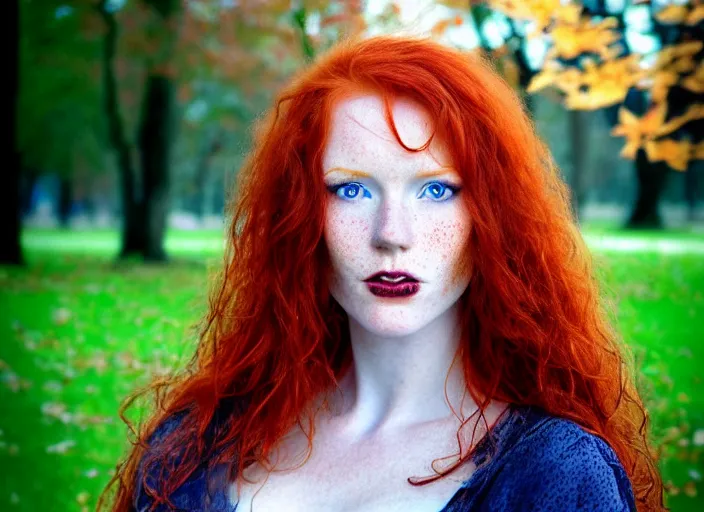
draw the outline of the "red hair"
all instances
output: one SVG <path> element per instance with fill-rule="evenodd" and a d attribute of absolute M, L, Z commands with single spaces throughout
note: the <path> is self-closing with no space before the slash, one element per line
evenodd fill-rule
<path fill-rule="evenodd" d="M 351 359 L 347 317 L 328 291 L 329 260 L 323 234 L 326 199 L 320 164 L 335 102 L 345 95 L 364 91 L 381 95 L 387 102 L 402 95 L 424 106 L 436 124 L 436 134 L 447 141 L 458 172 L 467 186 L 462 191 L 473 223 L 465 253 L 471 256 L 471 283 L 461 299 L 463 340 L 459 351 L 469 392 L 483 413 L 491 400 L 540 407 L 552 415 L 569 419 L 608 442 L 624 466 L 631 481 L 640 510 L 663 510 L 662 485 L 647 438 L 648 415 L 638 394 L 625 352 L 602 304 L 589 253 L 570 210 L 569 193 L 515 92 L 481 59 L 424 39 L 385 36 L 342 43 L 314 62 L 279 95 L 275 107 L 257 128 L 253 149 L 239 176 L 236 197 L 229 207 L 232 218 L 224 268 L 212 298 L 196 354 L 184 372 L 154 386 L 159 407 L 138 435 L 138 441 L 108 487 L 118 481 L 113 510 L 126 510 L 133 499 L 140 460 L 147 466 L 167 457 L 145 451 L 145 441 L 162 421 L 180 411 L 186 417 L 179 430 L 164 439 L 165 446 L 178 447 L 183 461 L 152 489 L 145 480 L 147 492 L 161 503 L 210 457 L 229 462 L 231 479 L 254 461 L 263 463 L 277 441 L 297 423 L 306 422 L 312 440 L 312 399 L 334 386 Z M 225 400 L 238 400 L 243 410 L 228 416 L 216 430 L 209 429 Z"/>

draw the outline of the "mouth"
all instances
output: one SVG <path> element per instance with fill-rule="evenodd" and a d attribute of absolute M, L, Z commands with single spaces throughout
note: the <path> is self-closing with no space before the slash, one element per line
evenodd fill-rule
<path fill-rule="evenodd" d="M 420 282 L 416 277 L 409 273 L 401 271 L 380 271 L 368 277 L 363 281 L 368 282 L 374 282 L 396 284 L 407 282 Z"/>
<path fill-rule="evenodd" d="M 414 276 L 406 272 L 399 272 L 395 271 L 389 272 L 383 271 L 374 274 L 363 281 L 367 283 L 368 288 L 373 295 L 386 298 L 398 298 L 409 297 L 416 294 L 420 288 L 420 281 Z"/>

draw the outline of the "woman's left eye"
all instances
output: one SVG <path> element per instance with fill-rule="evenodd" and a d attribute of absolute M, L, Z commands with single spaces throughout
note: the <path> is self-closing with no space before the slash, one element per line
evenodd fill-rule
<path fill-rule="evenodd" d="M 455 195 L 459 189 L 459 188 L 446 183 L 438 182 L 431 182 L 424 187 L 419 197 L 427 197 L 433 201 L 446 201 Z"/>

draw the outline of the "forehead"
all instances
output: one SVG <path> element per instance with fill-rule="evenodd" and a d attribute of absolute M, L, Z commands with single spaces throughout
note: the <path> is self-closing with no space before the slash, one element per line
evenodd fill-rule
<path fill-rule="evenodd" d="M 414 172 L 421 170 L 429 170 L 452 165 L 446 146 L 436 135 L 428 149 L 422 152 L 411 152 L 404 149 L 398 142 L 385 117 L 383 99 L 379 96 L 370 94 L 350 97 L 338 101 L 333 107 L 330 130 L 323 157 L 323 168 L 342 167 L 370 172 L 381 171 Z M 391 111 L 395 126 L 401 139 L 407 147 L 415 148 L 423 146 L 433 133 L 433 121 L 426 110 L 419 104 L 408 99 L 399 98 L 393 101 Z"/>

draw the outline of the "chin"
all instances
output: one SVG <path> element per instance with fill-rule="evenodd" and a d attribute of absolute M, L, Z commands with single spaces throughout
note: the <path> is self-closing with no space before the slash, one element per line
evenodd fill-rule
<path fill-rule="evenodd" d="M 428 323 L 416 315 L 410 318 L 405 315 L 395 315 L 390 312 L 374 312 L 373 314 L 365 315 L 361 318 L 355 319 L 364 329 L 374 335 L 391 338 L 407 336 L 415 333 L 422 329 Z"/>

